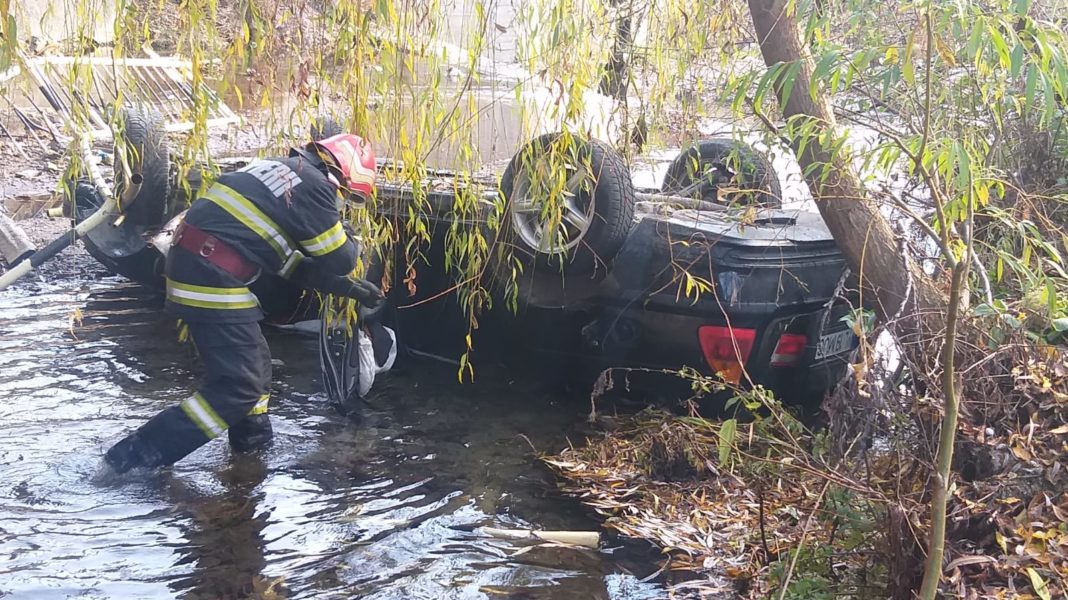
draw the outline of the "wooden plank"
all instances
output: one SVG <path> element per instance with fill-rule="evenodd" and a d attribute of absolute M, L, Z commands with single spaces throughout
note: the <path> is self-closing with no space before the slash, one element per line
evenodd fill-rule
<path fill-rule="evenodd" d="M 233 124 L 241 124 L 240 117 L 219 117 L 206 120 L 206 127 L 211 128 Z M 164 126 L 165 131 L 172 133 L 189 131 L 193 129 L 193 123 L 188 121 L 171 123 Z"/>
<path fill-rule="evenodd" d="M 122 58 L 91 56 L 44 56 L 29 59 L 31 62 L 61 66 L 76 64 L 83 65 L 92 65 L 117 66 L 129 68 L 154 66 L 158 67 L 191 69 L 191 62 L 184 59 L 173 57 L 143 58 Z"/>
<path fill-rule="evenodd" d="M 35 194 L 10 197 L 2 199 L 4 209 L 14 221 L 19 221 L 31 218 L 51 208 L 62 206 L 63 198 L 61 194 Z"/>

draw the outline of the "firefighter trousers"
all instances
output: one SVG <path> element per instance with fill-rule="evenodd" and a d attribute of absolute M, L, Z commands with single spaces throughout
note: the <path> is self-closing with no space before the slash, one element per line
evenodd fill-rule
<path fill-rule="evenodd" d="M 204 367 L 203 383 L 199 390 L 175 406 L 165 409 L 109 450 L 104 458 L 115 471 L 124 472 L 134 468 L 153 468 L 173 464 L 231 427 L 231 445 L 238 446 L 233 433 L 248 430 L 247 424 L 255 420 L 266 424 L 268 437 L 270 433 L 266 415 L 271 377 L 271 357 L 267 343 L 257 322 L 236 323 L 188 322 L 189 331 Z"/>

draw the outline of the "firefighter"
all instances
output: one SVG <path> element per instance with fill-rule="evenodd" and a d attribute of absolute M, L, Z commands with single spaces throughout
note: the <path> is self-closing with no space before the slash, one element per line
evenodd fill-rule
<path fill-rule="evenodd" d="M 290 151 L 289 157 L 257 160 L 237 171 L 225 174 L 193 203 L 175 234 L 166 262 L 166 308 L 188 325 L 188 331 L 203 362 L 205 374 L 202 387 L 179 404 L 163 411 L 108 450 L 104 460 L 114 473 L 173 464 L 226 430 L 232 450 L 248 452 L 269 444 L 273 433 L 267 413 L 271 375 L 271 356 L 258 322 L 265 316 L 247 285 L 264 273 L 274 273 L 306 289 L 355 298 L 364 314 L 375 312 L 384 302 L 383 293 L 371 282 L 351 277 L 360 249 L 340 220 L 339 209 L 346 201 L 366 201 L 374 190 L 375 162 L 370 145 L 356 135 L 339 134 Z"/>

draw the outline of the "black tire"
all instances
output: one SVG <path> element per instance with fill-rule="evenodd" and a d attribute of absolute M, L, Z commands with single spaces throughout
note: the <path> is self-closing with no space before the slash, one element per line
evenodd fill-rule
<path fill-rule="evenodd" d="M 587 274 L 606 269 L 626 239 L 633 224 L 635 193 L 629 171 L 622 156 L 609 146 L 597 140 L 585 140 L 557 133 L 541 135 L 529 143 L 514 156 L 503 174 L 500 189 L 506 201 L 505 218 L 502 228 L 507 234 L 504 239 L 512 245 L 516 256 L 527 265 L 553 268 L 567 275 Z M 577 245 L 566 252 L 545 252 L 523 241 L 516 229 L 514 218 L 516 207 L 512 197 L 517 177 L 522 169 L 529 168 L 532 159 L 557 153 L 563 160 L 570 160 L 589 167 L 592 180 L 585 183 L 584 190 L 577 195 L 590 220 L 588 228 L 577 240 Z"/>
<path fill-rule="evenodd" d="M 782 206 L 781 186 L 777 174 L 768 158 L 748 144 L 729 138 L 713 138 L 700 141 L 675 158 L 667 170 L 662 188 L 665 194 L 683 196 L 723 204 L 762 206 L 772 208 Z M 729 187 L 733 189 L 721 194 L 721 189 Z M 698 186 L 703 177 L 706 185 Z"/>
<path fill-rule="evenodd" d="M 162 255 L 145 241 L 144 235 L 152 229 L 163 225 L 168 218 L 172 175 L 169 150 L 162 118 L 158 113 L 136 108 L 126 108 L 123 114 L 121 132 L 124 143 L 116 145 L 113 172 L 114 192 L 118 197 L 124 192 L 125 182 L 130 175 L 139 174 L 143 179 L 137 194 L 122 207 L 125 217 L 118 227 L 105 224 L 90 231 L 83 239 L 87 252 L 112 272 L 121 275 L 154 289 L 162 289 Z M 83 178 L 67 186 L 73 198 L 75 208 L 74 221 L 79 223 L 98 209 L 104 201 L 88 179 Z M 131 173 L 126 173 L 119 152 L 123 148 Z"/>
<path fill-rule="evenodd" d="M 532 158 L 553 151 L 555 144 L 565 145 L 563 133 L 541 135 L 515 155 L 502 176 L 501 191 L 506 201 L 500 238 L 508 246 L 491 253 L 493 284 L 499 294 L 507 299 L 514 284 L 520 305 L 547 308 L 568 308 L 577 306 L 600 291 L 600 284 L 632 228 L 635 205 L 635 194 L 629 171 L 622 157 L 610 147 L 596 140 L 590 141 L 571 138 L 570 146 L 588 167 L 592 177 L 582 202 L 589 202 L 590 226 L 582 236 L 579 243 L 565 253 L 547 254 L 527 244 L 517 235 L 512 198 L 518 172 Z M 521 269 L 515 271 L 512 257 L 521 264 Z"/>
<path fill-rule="evenodd" d="M 320 116 L 313 120 L 310 126 L 310 140 L 319 140 L 346 132 L 345 131 L 339 119 L 332 116 Z"/>
<path fill-rule="evenodd" d="M 124 112 L 121 132 L 124 142 L 126 157 L 131 173 L 125 173 L 123 163 L 119 158 L 121 145 L 116 145 L 114 165 L 114 188 L 116 196 L 122 198 L 127 177 L 134 174 L 140 174 L 143 180 L 136 196 L 123 208 L 127 221 L 147 227 L 155 227 L 165 224 L 167 217 L 171 183 L 171 162 L 163 119 L 157 112 L 139 108 L 127 108 Z"/>

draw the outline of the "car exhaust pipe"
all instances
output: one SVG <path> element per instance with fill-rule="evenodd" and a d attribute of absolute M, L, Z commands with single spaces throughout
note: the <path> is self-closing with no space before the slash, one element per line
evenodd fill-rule
<path fill-rule="evenodd" d="M 5 289 L 24 275 L 52 258 L 70 245 L 76 240 L 83 237 L 91 230 L 101 225 L 120 212 L 120 206 L 126 206 L 138 195 L 143 181 L 143 174 L 133 172 L 129 177 L 121 198 L 117 199 L 112 191 L 107 185 L 98 165 L 94 160 L 88 137 L 83 136 L 80 140 L 81 157 L 87 168 L 91 180 L 101 197 L 105 199 L 104 204 L 95 212 L 68 232 L 57 238 L 40 250 L 23 259 L 0 277 L 0 290 Z"/>

